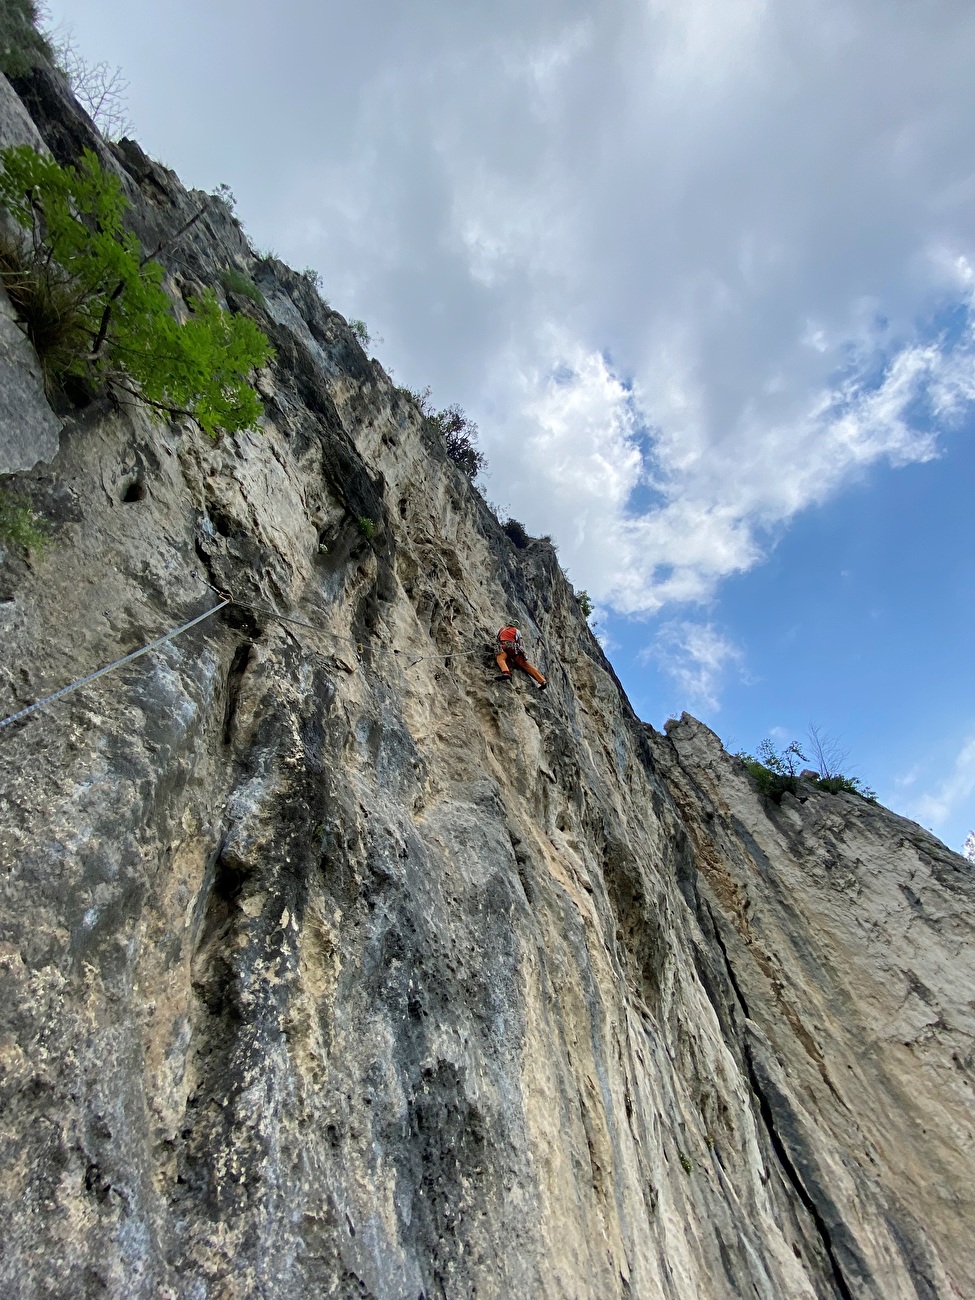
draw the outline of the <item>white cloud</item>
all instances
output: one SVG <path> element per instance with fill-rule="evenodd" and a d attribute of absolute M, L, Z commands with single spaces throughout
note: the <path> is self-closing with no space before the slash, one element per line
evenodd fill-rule
<path fill-rule="evenodd" d="M 717 710 L 719 692 L 729 672 L 733 670 L 741 671 L 743 659 L 740 649 L 716 630 L 712 624 L 672 619 L 660 627 L 653 645 L 640 656 L 644 662 L 656 661 L 677 684 L 681 693 L 680 707 L 687 706 Z"/>
<path fill-rule="evenodd" d="M 972 398 L 975 352 L 966 339 L 951 348 L 913 342 L 896 353 L 878 381 L 864 381 L 865 357 L 851 374 L 808 398 L 810 408 L 787 423 L 768 425 L 751 410 L 720 441 L 651 439 L 639 434 L 650 422 L 645 395 L 627 387 L 601 354 L 585 354 L 579 346 L 553 338 L 543 370 L 519 372 L 521 392 L 500 438 L 489 446 L 496 479 L 517 485 L 511 495 L 513 512 L 559 537 L 564 561 L 578 582 L 625 614 L 653 613 L 666 604 L 709 600 L 718 581 L 757 563 L 764 555 L 768 537 L 801 510 L 826 499 L 851 478 L 882 459 L 896 466 L 926 460 L 938 453 L 935 434 L 911 421 L 911 409 L 925 400 L 946 419 Z M 643 507 L 633 507 L 633 494 L 645 487 L 649 495 Z M 516 358 L 507 356 L 502 370 L 510 376 L 516 369 Z"/>
<path fill-rule="evenodd" d="M 483 6 L 423 0 L 409 6 L 284 5 L 270 25 L 258 0 L 162 0 L 144 17 L 123 0 L 75 0 L 70 15 L 92 56 L 121 63 L 133 83 L 135 120 L 151 128 L 147 141 L 196 184 L 230 180 L 249 228 L 298 266 L 319 268 L 330 300 L 386 337 L 382 355 L 402 382 L 431 387 L 438 403 L 460 402 L 479 424 L 493 472 L 491 490 L 534 532 L 552 532 L 575 581 L 618 611 L 635 615 L 710 598 L 723 579 L 759 563 L 788 521 L 882 462 L 900 466 L 938 455 L 943 431 L 975 398 L 973 322 L 942 338 L 923 323 L 944 306 L 969 304 L 975 283 L 974 9 L 948 0 L 724 0 L 632 0 L 594 12 L 581 0 Z"/>
<path fill-rule="evenodd" d="M 908 815 L 925 825 L 937 828 L 942 827 L 953 814 L 963 811 L 965 803 L 970 803 L 975 795 L 975 734 L 966 741 L 956 757 L 950 773 L 931 789 L 915 796 L 908 805 Z"/>

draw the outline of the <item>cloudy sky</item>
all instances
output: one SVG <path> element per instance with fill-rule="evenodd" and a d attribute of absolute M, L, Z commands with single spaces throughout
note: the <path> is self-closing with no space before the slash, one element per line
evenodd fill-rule
<path fill-rule="evenodd" d="M 258 0 L 54 0 L 51 21 L 70 26 L 84 56 L 123 67 L 137 139 L 194 186 L 231 185 L 252 240 L 299 267 L 316 267 L 332 304 L 383 338 L 373 349 L 399 383 L 431 387 L 438 405 L 458 401 L 478 423 L 490 466 L 486 495 L 537 534 L 552 533 L 572 580 L 596 599 L 599 630 L 640 714 L 656 724 L 687 707 L 735 749 L 802 736 L 811 721 L 844 738 L 854 769 L 888 802 L 959 846 L 975 822 L 975 687 L 969 650 L 975 630 L 971 506 L 975 459 L 975 7 L 962 0 L 561 0 L 412 1 Z"/>

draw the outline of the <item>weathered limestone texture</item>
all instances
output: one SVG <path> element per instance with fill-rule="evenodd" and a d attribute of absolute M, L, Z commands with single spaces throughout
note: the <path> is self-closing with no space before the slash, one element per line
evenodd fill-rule
<path fill-rule="evenodd" d="M 40 559 L 8 555 L 0 571 L 0 715 L 14 710 L 217 604 L 216 587 L 238 602 L 176 640 L 0 734 L 0 1190 L 8 1219 L 0 1238 L 0 1292 L 18 1298 L 493 1300 L 903 1300 L 975 1297 L 971 867 L 914 825 L 851 797 L 820 794 L 767 806 L 713 735 L 689 717 L 661 736 L 635 718 L 547 544 L 515 548 L 414 408 L 301 275 L 253 255 L 232 216 L 216 202 L 169 260 L 170 287 L 179 296 L 233 264 L 256 280 L 267 306 L 231 299 L 271 334 L 277 360 L 260 378 L 267 416 L 259 430 L 220 441 L 97 401 L 68 420 L 57 459 L 18 478 L 56 528 L 56 544 Z M 147 246 L 182 223 L 200 200 L 128 142 L 116 150 Z M 551 688 L 495 683 L 490 638 L 510 618 L 526 631 Z M 87 137 L 39 72 L 19 89 L 59 158 Z"/>
<path fill-rule="evenodd" d="M 804 785 L 802 797 L 783 796 L 781 806 L 760 800 L 741 764 L 729 759 L 712 733 L 686 715 L 654 751 L 693 841 L 698 872 L 687 895 L 710 942 L 711 959 L 727 976 L 724 993 L 711 995 L 729 1039 L 738 1040 L 744 1070 L 808 1196 L 829 1229 L 835 1261 L 852 1295 L 972 1295 L 973 1247 L 960 1225 L 975 1215 L 973 1167 L 972 1044 L 975 1033 L 975 949 L 972 944 L 975 886 L 971 865 L 917 825 L 852 795 L 827 795 Z M 913 1289 L 902 1289 L 896 1274 L 906 1260 Z"/>

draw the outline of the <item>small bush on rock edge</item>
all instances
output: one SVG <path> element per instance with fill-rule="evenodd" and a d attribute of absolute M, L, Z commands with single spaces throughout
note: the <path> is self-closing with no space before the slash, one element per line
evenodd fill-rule
<path fill-rule="evenodd" d="M 859 777 L 842 775 L 838 773 L 820 774 L 801 770 L 800 765 L 808 760 L 798 741 L 793 741 L 780 753 L 768 738 L 759 746 L 758 757 L 742 752 L 737 755 L 744 763 L 749 773 L 755 781 L 760 793 L 778 804 L 786 792 L 798 793 L 801 782 L 829 793 L 851 793 L 869 802 L 876 802 L 876 794 Z"/>
<path fill-rule="evenodd" d="M 28 501 L 0 487 L 0 547 L 19 546 L 29 551 L 42 552 L 50 542 L 47 523 L 38 517 Z"/>
<path fill-rule="evenodd" d="M 857 776 L 836 775 L 827 777 L 819 776 L 810 779 L 810 783 L 816 788 L 831 793 L 849 793 L 854 794 L 869 802 L 877 802 L 876 792 L 871 789 Z"/>
<path fill-rule="evenodd" d="M 486 458 L 476 447 L 478 427 L 457 403 L 440 410 L 435 410 L 430 399 L 431 390 L 428 386 L 422 390 L 400 389 L 402 393 L 415 404 L 424 420 L 435 429 L 442 439 L 449 458 L 473 481 L 486 467 Z"/>
<path fill-rule="evenodd" d="M 798 793 L 800 764 L 805 762 L 806 758 L 797 741 L 791 742 L 780 754 L 770 739 L 765 739 L 758 748 L 758 758 L 743 752 L 739 755 L 758 786 L 759 792 L 779 804 L 785 792 Z"/>
<path fill-rule="evenodd" d="M 484 455 L 476 448 L 475 443 L 478 433 L 477 426 L 456 403 L 428 417 L 442 438 L 449 457 L 471 481 L 484 469 L 486 463 Z"/>
<path fill-rule="evenodd" d="M 517 519 L 509 518 L 503 526 L 503 530 L 511 542 L 519 549 L 526 549 L 530 543 L 531 539 L 524 527 Z"/>

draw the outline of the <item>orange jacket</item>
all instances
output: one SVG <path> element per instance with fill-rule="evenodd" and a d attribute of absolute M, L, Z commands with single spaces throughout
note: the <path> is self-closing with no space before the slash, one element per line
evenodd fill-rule
<path fill-rule="evenodd" d="M 505 626 L 500 629 L 497 635 L 498 642 L 505 653 L 524 653 L 521 635 L 517 628 L 510 626 Z"/>

